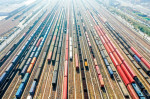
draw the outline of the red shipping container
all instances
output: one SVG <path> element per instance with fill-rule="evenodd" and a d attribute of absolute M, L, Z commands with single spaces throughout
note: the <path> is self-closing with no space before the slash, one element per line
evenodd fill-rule
<path fill-rule="evenodd" d="M 102 76 L 103 75 L 98 75 L 98 76 L 100 83 L 101 87 L 104 87 L 104 82 Z"/>
<path fill-rule="evenodd" d="M 101 27 L 101 31 L 103 32 L 104 35 L 106 33 L 104 31 Z"/>
<path fill-rule="evenodd" d="M 127 88 L 132 98 L 133 99 L 139 99 L 138 95 L 136 93 L 131 84 L 128 84 Z"/>
<path fill-rule="evenodd" d="M 115 67 L 118 66 L 118 62 L 117 61 L 111 52 L 109 55 Z"/>
<path fill-rule="evenodd" d="M 105 35 L 108 41 L 111 41 L 108 35 L 106 33 Z"/>
<path fill-rule="evenodd" d="M 128 79 L 130 83 L 136 82 L 134 80 L 128 71 L 125 67 L 124 64 L 121 64 L 121 68 Z"/>
<path fill-rule="evenodd" d="M 115 49 L 115 50 L 117 54 L 121 60 L 122 62 L 124 60 L 123 56 L 122 56 L 118 50 L 119 49 Z"/>
<path fill-rule="evenodd" d="M 117 68 L 117 70 L 123 81 L 126 86 L 129 84 L 130 84 L 130 83 L 127 78 L 123 71 L 122 70 L 120 66 L 115 67 Z"/>
<path fill-rule="evenodd" d="M 42 38 L 40 38 L 37 43 L 36 46 L 37 48 L 39 46 L 42 40 Z"/>
<path fill-rule="evenodd" d="M 117 49 L 115 45 L 114 45 L 112 41 L 110 41 L 110 43 L 115 51 L 115 49 Z"/>
<path fill-rule="evenodd" d="M 47 59 L 49 63 L 51 61 L 52 53 L 53 52 L 49 52 Z"/>
<path fill-rule="evenodd" d="M 130 48 L 138 57 L 139 58 L 143 57 L 132 47 Z"/>
<path fill-rule="evenodd" d="M 124 59 L 123 63 L 126 68 L 129 72 L 132 77 L 132 78 L 136 77 L 136 75 L 130 67 Z"/>
<path fill-rule="evenodd" d="M 95 25 L 94 27 L 97 32 L 97 26 Z M 86 31 L 85 33 L 87 33 Z"/>
<path fill-rule="evenodd" d="M 66 49 L 65 54 L 65 60 L 68 60 L 68 49 Z"/>
<path fill-rule="evenodd" d="M 75 60 L 76 66 L 76 70 L 79 70 L 79 65 L 78 60 L 78 56 L 79 55 L 75 54 Z"/>
<path fill-rule="evenodd" d="M 108 41 L 106 37 L 105 38 L 105 34 L 103 37 L 106 43 L 108 43 Z"/>
<path fill-rule="evenodd" d="M 103 44 L 105 44 L 105 42 L 102 36 L 100 36 L 100 38 Z"/>
<path fill-rule="evenodd" d="M 96 70 L 98 75 L 102 75 L 101 74 L 100 70 L 98 66 L 95 66 Z"/>
<path fill-rule="evenodd" d="M 142 56 L 141 60 L 150 70 L 150 65 Z"/>
<path fill-rule="evenodd" d="M 100 28 L 99 30 L 101 35 L 104 36 L 104 34 L 101 30 Z"/>
<path fill-rule="evenodd" d="M 111 53 L 111 52 L 106 42 L 104 45 L 104 46 L 108 54 Z"/>
<path fill-rule="evenodd" d="M 108 42 L 107 44 L 111 52 L 115 51 L 114 50 L 110 43 Z"/>
<path fill-rule="evenodd" d="M 68 61 L 65 61 L 64 64 L 64 77 L 67 77 L 68 75 Z"/>
<path fill-rule="evenodd" d="M 67 82 L 68 78 L 66 77 L 64 77 L 64 79 L 63 83 L 64 81 L 63 86 L 63 95 L 62 99 L 67 99 L 67 92 L 68 80 Z"/>
<path fill-rule="evenodd" d="M 113 54 L 118 63 L 119 66 L 120 64 L 121 66 L 122 62 L 119 57 L 116 53 L 117 52 L 113 52 Z"/>

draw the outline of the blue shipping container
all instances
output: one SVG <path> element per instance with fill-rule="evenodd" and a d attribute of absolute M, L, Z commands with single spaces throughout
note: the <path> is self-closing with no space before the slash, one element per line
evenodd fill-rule
<path fill-rule="evenodd" d="M 25 85 L 24 83 L 21 83 L 16 93 L 16 98 L 21 98 L 21 96 L 23 92 Z"/>
<path fill-rule="evenodd" d="M 104 61 L 105 65 L 108 66 L 109 66 L 108 60 L 105 58 Z"/>
<path fill-rule="evenodd" d="M 138 62 L 142 61 L 135 55 L 134 54 L 134 59 Z"/>
<path fill-rule="evenodd" d="M 139 97 L 144 97 L 143 93 L 141 91 L 138 87 L 137 84 L 133 83 L 132 84 L 132 85 L 135 91 Z"/>
<path fill-rule="evenodd" d="M 107 66 L 107 68 L 112 79 L 113 75 L 113 72 L 110 66 Z"/>
<path fill-rule="evenodd" d="M 29 95 L 34 95 L 34 94 L 36 87 L 37 82 L 35 81 L 33 81 L 32 85 L 29 92 L 31 94 Z"/>
<path fill-rule="evenodd" d="M 0 84 L 2 84 L 4 80 L 5 80 L 7 76 L 6 72 L 5 72 L 1 75 L 0 80 Z"/>

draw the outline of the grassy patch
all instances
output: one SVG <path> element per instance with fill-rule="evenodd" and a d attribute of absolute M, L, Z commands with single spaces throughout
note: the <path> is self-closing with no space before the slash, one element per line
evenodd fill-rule
<path fill-rule="evenodd" d="M 136 30 L 140 30 L 140 31 L 149 35 L 150 37 L 150 28 L 147 26 L 141 23 L 140 23 L 137 21 L 126 15 L 117 9 L 110 7 L 112 8 L 108 8 L 108 10 L 109 10 L 114 13 L 115 13 L 120 16 L 127 21 L 133 25 Z M 146 18 L 147 20 L 147 17 L 143 17 Z M 137 13 L 139 14 L 140 14 L 142 13 Z M 149 17 L 148 20 L 150 20 Z M 136 13 L 138 12 L 134 12 Z"/>

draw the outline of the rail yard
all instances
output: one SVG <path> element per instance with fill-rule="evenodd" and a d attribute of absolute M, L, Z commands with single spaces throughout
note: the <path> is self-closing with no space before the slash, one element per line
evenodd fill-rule
<path fill-rule="evenodd" d="M 3 99 L 150 99 L 150 43 L 135 32 L 126 26 L 107 10 L 106 8 L 99 4 L 98 0 L 37 0 L 32 4 L 22 7 L 2 20 L 0 20 L 0 27 L 0 36 L 7 37 L 0 42 L 0 98 Z"/>

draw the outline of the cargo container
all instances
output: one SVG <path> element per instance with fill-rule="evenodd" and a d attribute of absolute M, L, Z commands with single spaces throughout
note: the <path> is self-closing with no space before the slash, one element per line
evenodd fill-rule
<path fill-rule="evenodd" d="M 106 67 L 109 66 L 109 63 L 107 59 L 103 59 L 106 66 Z"/>
<path fill-rule="evenodd" d="M 23 76 L 24 76 L 27 70 L 29 65 L 25 65 L 22 70 L 20 74 Z"/>
<path fill-rule="evenodd" d="M 135 55 L 133 56 L 136 61 L 138 62 L 142 61 Z"/>
<path fill-rule="evenodd" d="M 53 86 L 56 86 L 57 82 L 57 79 L 58 71 L 54 70 L 53 74 L 52 83 Z"/>
<path fill-rule="evenodd" d="M 110 66 L 107 66 L 107 68 L 111 78 L 113 78 L 113 72 Z"/>
<path fill-rule="evenodd" d="M 29 77 L 29 73 L 26 73 L 24 77 L 23 78 L 22 82 L 23 84 L 24 82 L 25 86 L 28 81 Z"/>
<path fill-rule="evenodd" d="M 32 95 L 33 96 L 36 88 L 37 82 L 35 81 L 34 80 L 32 84 L 29 92 L 31 96 Z"/>
<path fill-rule="evenodd" d="M 25 84 L 23 83 L 21 83 L 17 91 L 15 97 L 16 95 L 16 98 L 20 99 L 24 89 L 25 88 Z"/>
<path fill-rule="evenodd" d="M 138 58 L 142 58 L 142 57 L 133 47 L 129 48 L 135 53 Z"/>
<path fill-rule="evenodd" d="M 27 70 L 27 73 L 31 73 L 31 72 L 33 68 L 34 64 L 30 64 Z"/>
<path fill-rule="evenodd" d="M 64 79 L 63 83 L 64 81 L 63 86 L 63 95 L 62 99 L 67 99 L 67 91 L 68 81 L 67 77 L 64 77 Z"/>
<path fill-rule="evenodd" d="M 136 82 L 134 80 L 128 71 L 125 67 L 124 64 L 121 64 L 120 66 L 122 70 L 128 79 L 130 83 Z"/>
<path fill-rule="evenodd" d="M 1 75 L 0 80 L 0 84 L 2 84 L 4 80 L 5 80 L 7 76 L 6 72 L 5 72 Z"/>
<path fill-rule="evenodd" d="M 99 81 L 102 89 L 104 86 L 104 82 L 102 76 L 103 75 L 98 75 Z"/>
<path fill-rule="evenodd" d="M 116 67 L 118 72 L 126 86 L 129 84 L 130 84 L 130 83 L 126 76 L 122 70 L 120 66 L 118 66 Z"/>
<path fill-rule="evenodd" d="M 132 78 L 136 77 L 136 75 L 130 67 L 124 59 L 123 63 L 127 70 L 130 74 L 132 77 Z"/>
<path fill-rule="evenodd" d="M 75 54 L 75 60 L 76 66 L 76 70 L 79 70 L 79 67 L 78 56 L 79 55 Z"/>
<path fill-rule="evenodd" d="M 34 80 L 38 82 L 39 78 L 40 80 L 41 68 L 38 68 L 34 77 Z"/>
<path fill-rule="evenodd" d="M 68 61 L 65 61 L 64 64 L 64 77 L 67 77 L 68 75 Z"/>

